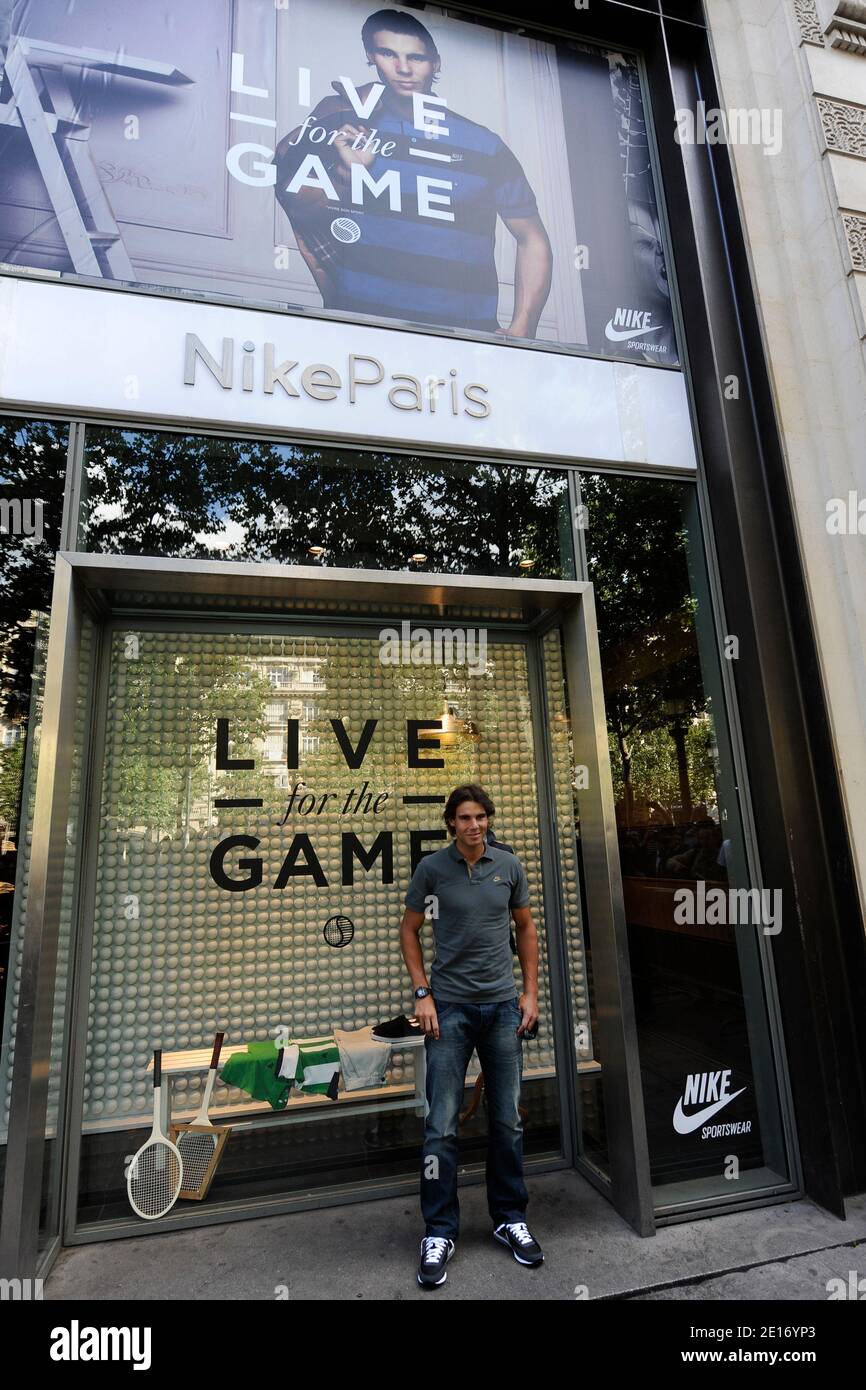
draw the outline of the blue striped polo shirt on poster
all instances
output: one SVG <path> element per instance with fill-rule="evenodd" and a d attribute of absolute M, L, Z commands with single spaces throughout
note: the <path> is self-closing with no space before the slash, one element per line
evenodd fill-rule
<path fill-rule="evenodd" d="M 496 216 L 527 218 L 538 214 L 535 195 L 516 156 L 496 133 L 446 107 L 436 111 L 436 119 L 449 130 L 447 135 L 422 131 L 387 100 L 387 92 L 363 126 L 383 145 L 395 147 L 385 156 L 377 151 L 366 175 L 376 183 L 392 170 L 399 176 L 400 209 L 392 209 L 388 185 L 377 195 L 364 185 L 362 204 L 353 203 L 344 183 L 336 183 L 340 201 L 310 203 L 285 190 L 307 156 L 315 153 L 330 178 L 340 161 L 338 154 L 317 131 L 317 126 L 330 133 L 345 124 L 363 124 L 343 97 L 327 97 L 312 114 L 310 127 L 293 145 L 283 139 L 275 154 L 277 195 L 295 227 L 326 272 L 333 286 L 325 308 L 478 331 L 497 331 L 498 280 L 494 258 Z M 439 181 L 430 188 L 425 212 L 419 210 L 417 176 Z M 346 219 L 353 241 L 342 241 L 332 231 L 335 220 Z M 439 158 L 427 160 L 409 151 L 424 149 L 428 142 Z M 429 214 L 450 214 L 453 221 Z"/>

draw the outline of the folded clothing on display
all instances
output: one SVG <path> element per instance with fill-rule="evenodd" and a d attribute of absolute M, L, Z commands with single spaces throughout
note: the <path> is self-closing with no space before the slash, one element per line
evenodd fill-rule
<path fill-rule="evenodd" d="M 279 1076 L 287 1080 L 290 1086 L 294 1083 L 297 1073 L 300 1052 L 299 1045 L 295 1043 L 279 1049 L 276 1069 Z"/>
<path fill-rule="evenodd" d="M 340 1051 L 332 1035 L 321 1038 L 289 1043 L 283 1050 L 277 1068 L 278 1074 L 291 1085 L 293 1081 L 303 1094 L 320 1094 L 336 1100 L 340 1075 Z"/>
<path fill-rule="evenodd" d="M 372 1027 L 368 1026 L 358 1030 L 348 1032 L 335 1028 L 334 1035 L 339 1050 L 340 1062 L 345 1089 L 351 1091 L 384 1085 L 386 1070 L 392 1049 L 387 1042 L 374 1039 Z"/>
<path fill-rule="evenodd" d="M 236 1053 L 227 1060 L 219 1075 L 224 1082 L 246 1092 L 254 1099 L 267 1101 L 275 1111 L 286 1109 L 293 1085 L 304 1095 L 324 1095 L 336 1101 L 341 1074 L 346 1092 L 383 1086 L 394 1042 L 424 1036 L 417 1019 L 402 1015 L 375 1027 L 368 1026 L 354 1031 L 335 1029 L 333 1035 L 290 1040 L 282 1047 L 271 1041 L 248 1043 L 245 1051 Z"/>
<path fill-rule="evenodd" d="M 285 1048 L 278 1048 L 275 1042 L 250 1042 L 244 1052 L 236 1053 L 227 1060 L 219 1077 L 228 1084 L 244 1091 L 254 1099 L 267 1101 L 275 1111 L 286 1109 L 293 1084 L 304 1094 L 326 1095 L 333 1100 L 337 1099 L 340 1071 L 340 1052 L 332 1035 L 288 1043 Z"/>
<path fill-rule="evenodd" d="M 220 1073 L 220 1079 L 229 1085 L 244 1091 L 254 1099 L 267 1101 L 275 1111 L 285 1109 L 288 1102 L 291 1083 L 280 1077 L 277 1071 L 278 1050 L 274 1041 L 248 1043 L 246 1052 L 236 1053 L 227 1059 Z"/>
<path fill-rule="evenodd" d="M 408 1017 L 403 1014 L 393 1019 L 379 1024 L 372 1027 L 371 1032 L 374 1039 L 392 1042 L 406 1039 L 419 1038 L 424 1036 L 418 1019 L 414 1016 Z"/>

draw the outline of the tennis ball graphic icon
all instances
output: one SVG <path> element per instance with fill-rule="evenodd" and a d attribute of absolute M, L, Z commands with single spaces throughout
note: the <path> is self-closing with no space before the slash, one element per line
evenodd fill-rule
<path fill-rule="evenodd" d="M 335 239 L 345 244 L 351 244 L 357 242 L 361 235 L 361 230 L 357 222 L 347 217 L 338 217 L 332 222 L 330 230 Z"/>
<path fill-rule="evenodd" d="M 326 922 L 323 929 L 323 937 L 328 945 L 334 947 L 343 947 L 351 941 L 354 935 L 354 924 L 351 919 L 340 913 L 329 918 Z"/>

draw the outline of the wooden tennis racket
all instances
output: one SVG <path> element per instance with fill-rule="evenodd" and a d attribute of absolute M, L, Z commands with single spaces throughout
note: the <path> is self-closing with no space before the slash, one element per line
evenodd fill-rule
<path fill-rule="evenodd" d="M 184 1172 L 183 1183 L 179 1196 L 185 1200 L 201 1200 L 206 1196 L 230 1133 L 229 1126 L 215 1126 L 210 1122 L 208 1113 L 225 1033 L 220 1031 L 215 1037 L 212 1057 L 200 1108 L 192 1122 L 172 1125 L 169 1131 L 182 1156 Z"/>
<path fill-rule="evenodd" d="M 160 1112 L 161 1090 L 161 1064 L 162 1050 L 154 1051 L 153 1065 L 154 1089 L 154 1123 L 150 1137 L 134 1156 L 127 1171 L 127 1187 L 130 1204 L 137 1215 L 149 1221 L 166 1215 L 177 1199 L 183 1182 L 183 1160 L 175 1144 L 167 1137 L 162 1129 Z"/>

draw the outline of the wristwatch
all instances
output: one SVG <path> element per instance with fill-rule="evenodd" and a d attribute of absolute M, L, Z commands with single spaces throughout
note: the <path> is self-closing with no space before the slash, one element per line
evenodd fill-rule
<path fill-rule="evenodd" d="M 422 999 L 431 995 L 431 990 L 427 987 L 419 987 L 414 990 L 414 997 L 417 999 Z"/>

